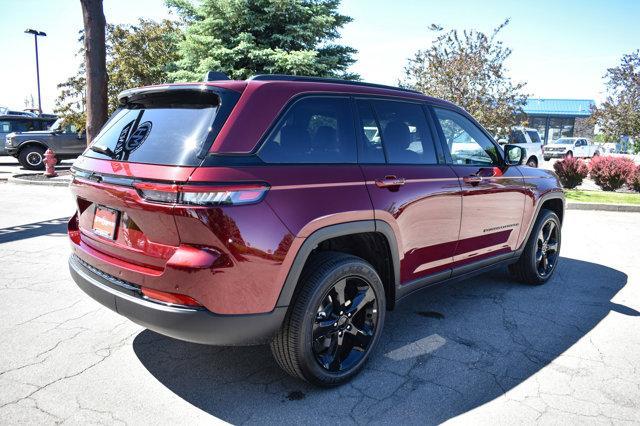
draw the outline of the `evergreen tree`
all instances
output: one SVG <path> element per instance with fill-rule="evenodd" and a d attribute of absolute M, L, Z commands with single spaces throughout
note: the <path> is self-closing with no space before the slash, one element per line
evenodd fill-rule
<path fill-rule="evenodd" d="M 357 75 L 347 72 L 348 67 L 355 62 L 356 49 L 335 43 L 340 29 L 352 19 L 337 12 L 340 0 L 203 0 L 196 5 L 189 0 L 167 0 L 167 5 L 177 12 L 185 28 L 185 38 L 179 45 L 180 60 L 176 63 L 178 70 L 171 74 L 173 81 L 199 81 L 208 70 L 220 71 L 235 79 L 243 79 L 259 73 L 285 74 L 358 79 Z"/>

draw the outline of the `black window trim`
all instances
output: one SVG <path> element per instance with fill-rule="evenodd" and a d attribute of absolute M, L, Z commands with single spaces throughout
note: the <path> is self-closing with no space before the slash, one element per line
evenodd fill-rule
<path fill-rule="evenodd" d="M 492 166 L 505 167 L 506 163 L 504 159 L 504 152 L 502 148 L 494 139 L 487 130 L 470 115 L 465 111 L 450 107 L 446 105 L 435 104 L 428 102 L 426 102 L 431 113 L 433 119 L 437 126 L 438 138 L 447 160 L 447 164 L 452 165 L 466 167 L 479 167 L 479 165 L 454 164 L 448 147 L 446 143 L 446 139 L 438 120 L 434 108 L 443 109 L 461 115 L 467 119 L 481 131 L 496 148 L 496 152 L 498 153 L 498 160 L 500 164 L 495 164 Z"/>

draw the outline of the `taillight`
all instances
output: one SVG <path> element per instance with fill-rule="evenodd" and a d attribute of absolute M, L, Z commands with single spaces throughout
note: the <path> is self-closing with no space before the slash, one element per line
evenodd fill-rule
<path fill-rule="evenodd" d="M 174 305 L 181 305 L 188 306 L 201 307 L 202 305 L 194 299 L 189 296 L 181 294 L 165 292 L 144 287 L 141 287 L 140 289 L 143 295 L 148 299 Z"/>
<path fill-rule="evenodd" d="M 141 196 L 147 200 L 155 202 L 182 204 L 198 206 L 233 205 L 239 205 L 260 202 L 268 190 L 268 186 L 260 184 L 234 185 L 208 186 L 198 185 L 183 185 L 161 184 L 143 182 L 139 182 L 134 184 Z"/>

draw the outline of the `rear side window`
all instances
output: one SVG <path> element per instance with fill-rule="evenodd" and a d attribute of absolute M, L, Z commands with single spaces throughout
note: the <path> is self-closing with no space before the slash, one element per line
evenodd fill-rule
<path fill-rule="evenodd" d="M 35 125 L 34 121 L 30 120 L 15 120 L 11 121 L 11 131 L 14 132 L 24 132 L 29 131 L 38 130 Z"/>
<path fill-rule="evenodd" d="M 512 130 L 510 135 L 509 142 L 509 143 L 514 144 L 526 144 L 527 142 L 526 138 L 522 130 Z"/>
<path fill-rule="evenodd" d="M 535 143 L 541 143 L 541 140 L 537 131 L 527 131 L 527 132 L 530 137 L 532 142 Z"/>
<path fill-rule="evenodd" d="M 85 155 L 89 157 L 139 163 L 170 165 L 197 165 L 201 161 L 198 156 L 207 140 L 218 110 L 219 98 L 213 93 L 190 92 L 182 94 L 164 94 L 150 97 L 117 110 L 101 131 Z"/>
<path fill-rule="evenodd" d="M 357 103 L 359 119 L 359 124 L 358 129 L 361 133 L 361 142 L 359 145 L 359 162 L 363 164 L 374 164 L 385 163 L 385 155 L 383 150 L 381 132 L 371 106 L 369 102 L 360 100 Z"/>
<path fill-rule="evenodd" d="M 259 153 L 259 158 L 268 163 L 320 164 L 327 163 L 356 163 L 357 159 L 355 140 L 355 133 L 349 98 L 335 97 L 318 97 L 314 96 L 298 100 L 291 106 L 270 134 Z"/>
<path fill-rule="evenodd" d="M 393 164 L 437 164 L 437 159 L 434 142 L 422 106 L 418 104 L 404 102 L 380 100 L 374 100 L 372 102 L 381 131 L 382 142 L 386 151 L 388 163 Z"/>

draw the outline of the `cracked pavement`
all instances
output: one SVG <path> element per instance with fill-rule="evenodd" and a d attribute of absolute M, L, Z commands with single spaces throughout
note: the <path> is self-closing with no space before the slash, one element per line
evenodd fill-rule
<path fill-rule="evenodd" d="M 553 281 L 539 288 L 515 284 L 504 269 L 447 286 L 429 289 L 388 314 L 382 342 L 362 374 L 345 386 L 329 390 L 317 389 L 289 377 L 279 370 L 267 347 L 210 347 L 177 341 L 143 329 L 94 302 L 73 284 L 67 269 L 68 246 L 64 221 L 75 209 L 67 189 L 0 184 L 0 259 L 0 419 L 3 424 L 27 423 L 32 424 L 128 424 L 213 423 L 220 420 L 236 424 L 398 423 L 407 424 L 467 423 L 484 424 L 640 424 L 640 213 L 567 211 L 559 267 Z"/>

